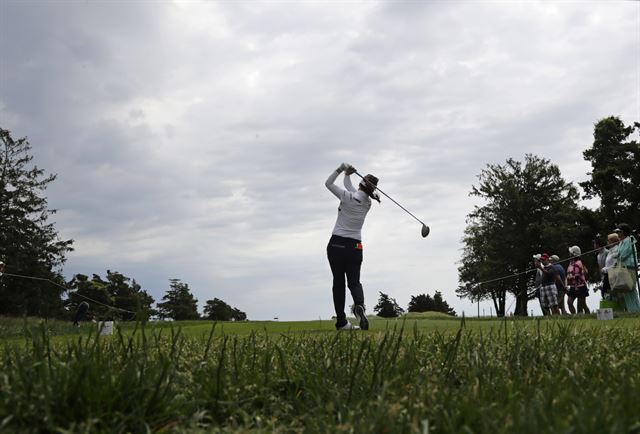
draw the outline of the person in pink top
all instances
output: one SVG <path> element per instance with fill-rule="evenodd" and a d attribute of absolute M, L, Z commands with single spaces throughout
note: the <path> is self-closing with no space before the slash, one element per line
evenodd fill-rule
<path fill-rule="evenodd" d="M 589 294 L 588 292 L 586 276 L 587 276 L 587 270 L 580 258 L 581 250 L 578 246 L 573 246 L 568 249 L 571 256 L 570 262 L 567 268 L 567 283 L 569 288 L 567 292 L 568 298 L 568 306 L 571 314 L 575 314 L 576 310 L 573 304 L 577 298 L 578 302 L 577 313 L 590 313 L 586 303 L 586 298 Z"/>

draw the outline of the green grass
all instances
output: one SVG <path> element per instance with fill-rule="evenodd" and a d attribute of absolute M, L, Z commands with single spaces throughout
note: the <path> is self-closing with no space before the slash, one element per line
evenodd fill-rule
<path fill-rule="evenodd" d="M 630 317 L 612 321 L 597 321 L 589 317 L 565 319 L 480 320 L 419 317 L 396 321 L 373 319 L 371 332 L 335 332 L 331 321 L 222 323 L 214 325 L 209 322 L 153 323 L 143 328 L 121 323 L 112 337 L 97 337 L 95 327 L 68 328 L 66 322 L 0 319 L 0 432 L 118 433 L 133 432 L 283 432 L 368 432 L 410 433 L 507 432 L 538 433 L 637 432 L 640 428 L 637 404 L 640 394 L 640 318 Z"/>

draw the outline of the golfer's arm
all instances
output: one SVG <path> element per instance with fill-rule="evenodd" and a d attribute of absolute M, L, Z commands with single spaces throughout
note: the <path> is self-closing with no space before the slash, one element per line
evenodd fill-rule
<path fill-rule="evenodd" d="M 344 179 L 344 185 L 347 191 L 354 192 L 356 192 L 356 190 L 353 186 L 351 181 L 350 176 L 345 174 Z"/>
<path fill-rule="evenodd" d="M 325 185 L 337 198 L 341 199 L 346 192 L 346 191 L 338 186 L 334 183 L 337 178 L 339 174 L 339 172 L 335 170 L 329 175 L 329 176 L 325 182 Z"/>

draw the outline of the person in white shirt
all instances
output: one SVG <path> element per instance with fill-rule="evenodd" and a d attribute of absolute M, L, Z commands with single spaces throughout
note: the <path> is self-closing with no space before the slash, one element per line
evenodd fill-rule
<path fill-rule="evenodd" d="M 333 277 L 333 298 L 336 315 L 336 330 L 368 329 L 369 325 L 365 314 L 364 295 L 360 279 L 360 273 L 363 256 L 363 249 L 361 231 L 365 218 L 371 207 L 371 199 L 379 200 L 379 196 L 374 192 L 379 179 L 372 175 L 366 175 L 359 185 L 358 191 L 352 186 L 350 175 L 357 171 L 349 164 L 343 163 L 327 177 L 325 185 L 340 201 L 337 219 L 327 249 L 327 254 Z M 354 314 L 359 322 L 359 327 L 353 325 L 347 320 L 345 312 L 345 277 L 354 302 Z M 344 189 L 334 184 L 338 175 L 345 171 L 344 182 Z"/>

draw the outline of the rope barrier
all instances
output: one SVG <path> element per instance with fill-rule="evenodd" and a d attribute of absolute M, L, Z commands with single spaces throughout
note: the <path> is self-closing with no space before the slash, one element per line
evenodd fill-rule
<path fill-rule="evenodd" d="M 96 304 L 101 305 L 111 310 L 128 313 L 136 315 L 136 312 L 108 305 L 99 301 L 93 299 L 77 292 L 71 292 L 72 290 L 49 279 L 45 278 L 14 274 L 5 272 L 4 271 L 3 275 L 34 280 L 45 281 L 50 283 L 57 287 L 61 288 L 67 293 L 75 295 L 83 298 L 92 302 Z"/>
<path fill-rule="evenodd" d="M 526 270 L 522 272 L 512 274 L 476 283 L 471 285 L 473 287 L 479 287 L 486 284 L 500 281 L 516 277 L 537 271 L 537 268 L 531 268 L 533 269 Z M 517 300 L 517 298 L 525 292 L 529 291 L 526 289 L 515 294 L 515 298 L 508 307 L 505 312 L 510 310 L 513 305 Z M 596 252 L 602 248 L 597 248 L 583 253 L 579 256 L 584 256 Z M 556 263 L 561 263 L 570 261 L 573 257 L 571 257 L 557 261 Z M 638 241 L 632 238 L 637 245 Z"/>

